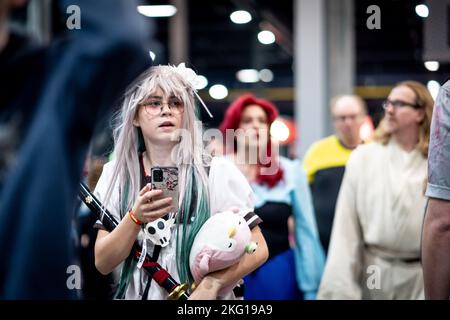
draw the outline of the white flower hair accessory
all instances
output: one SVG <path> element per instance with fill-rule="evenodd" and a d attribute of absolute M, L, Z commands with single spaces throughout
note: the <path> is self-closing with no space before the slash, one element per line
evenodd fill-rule
<path fill-rule="evenodd" d="M 194 88 L 196 88 L 198 84 L 198 77 L 196 73 L 191 68 L 187 68 L 184 63 L 180 63 L 177 67 L 173 66 L 174 71 L 180 75 Z"/>
<path fill-rule="evenodd" d="M 173 70 L 185 79 L 185 81 L 189 83 L 192 88 L 194 93 L 208 114 L 212 119 L 214 117 L 213 116 L 203 101 L 200 97 L 197 92 L 197 88 L 199 84 L 199 80 L 197 75 L 193 69 L 185 67 L 185 62 L 181 63 L 177 66 L 172 66 Z"/>

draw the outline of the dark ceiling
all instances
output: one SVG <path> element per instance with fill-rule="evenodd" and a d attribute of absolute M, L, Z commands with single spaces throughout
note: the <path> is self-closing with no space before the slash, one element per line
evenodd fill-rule
<path fill-rule="evenodd" d="M 423 50 L 423 32 L 424 18 L 419 17 L 415 12 L 415 6 L 427 1 L 413 0 L 386 0 L 382 1 L 366 0 L 357 0 L 355 9 L 356 51 L 356 59 L 357 85 L 391 85 L 399 81 L 407 79 L 417 80 L 425 83 L 429 80 L 445 81 L 450 70 L 450 64 L 442 64 L 439 72 L 430 72 L 424 67 L 422 54 Z M 366 20 L 368 16 L 365 9 L 372 4 L 378 5 L 381 10 L 381 30 L 369 30 L 366 26 Z"/>
<path fill-rule="evenodd" d="M 280 0 L 262 1 L 243 0 L 239 1 L 223 0 L 208 1 L 190 0 L 188 4 L 189 34 L 189 54 L 191 67 L 207 77 L 210 83 L 222 83 L 231 89 L 249 89 L 256 90 L 269 87 L 276 88 L 293 88 L 293 60 L 292 53 L 293 31 L 293 1 Z M 444 81 L 450 73 L 450 64 L 441 64 L 440 71 L 432 72 L 425 70 L 422 58 L 424 19 L 416 15 L 415 6 L 423 2 L 419 0 L 354 0 L 355 6 L 356 86 L 389 86 L 406 79 L 416 80 L 425 83 L 430 80 Z M 274 81 L 270 83 L 243 84 L 237 81 L 235 75 L 237 71 L 246 68 L 270 68 L 274 74 Z M 256 37 L 262 23 L 276 23 L 283 36 L 283 42 L 270 45 L 261 45 Z M 163 49 L 155 63 L 168 63 L 167 45 L 168 41 L 168 19 L 156 19 L 156 32 L 155 37 Z M 381 30 L 369 30 L 365 24 L 369 15 L 365 12 L 369 6 L 375 4 L 381 8 Z M 249 24 L 238 25 L 231 22 L 229 16 L 232 11 L 244 8 L 252 13 L 253 19 Z M 293 116 L 293 105 L 292 98 L 276 102 L 282 113 Z M 368 102 L 370 113 L 377 118 L 382 111 L 378 99 L 365 97 Z M 229 101 L 216 102 L 210 99 L 219 119 Z M 167 1 L 141 1 L 146 4 L 167 4 Z"/>
<path fill-rule="evenodd" d="M 280 109 L 282 114 L 293 116 L 293 96 L 292 92 L 293 82 L 293 0 L 216 0 L 212 1 L 194 0 L 187 0 L 188 14 L 189 56 L 188 65 L 194 68 L 198 73 L 206 76 L 210 84 L 222 83 L 235 92 L 241 90 L 251 90 L 259 92 L 265 88 L 282 88 L 287 91 L 278 92 L 278 98 L 272 98 Z M 442 64 L 438 72 L 430 72 L 425 69 L 422 58 L 423 44 L 423 29 L 424 19 L 416 15 L 415 6 L 425 1 L 417 0 L 354 0 L 355 5 L 356 87 L 375 86 L 389 86 L 406 79 L 418 80 L 425 83 L 429 80 L 436 80 L 442 83 L 450 73 L 450 64 Z M 168 28 L 169 18 L 154 19 L 155 34 L 151 40 L 156 41 L 154 46 L 157 56 L 155 63 L 162 64 L 168 63 Z M 235 73 L 242 68 L 271 69 L 274 74 L 274 82 L 266 83 L 244 84 L 237 81 Z M 381 12 L 381 30 L 369 30 L 366 25 L 368 15 L 366 11 L 369 5 L 379 5 Z M 206 89 L 199 91 L 217 115 L 210 125 L 216 125 L 233 94 L 223 101 L 215 101 L 209 98 Z M 257 34 L 263 25 L 275 27 L 278 32 L 276 43 L 269 45 L 261 45 L 257 39 Z M 232 23 L 229 17 L 230 13 L 240 8 L 251 12 L 253 19 L 250 23 L 242 25 Z M 380 101 L 371 97 L 363 96 L 368 102 L 371 115 L 376 116 L 381 112 Z M 159 1 L 140 0 L 140 4 L 170 4 L 169 0 Z M 58 23 L 54 23 L 54 31 L 58 32 Z M 61 21 L 59 27 L 65 28 Z"/>
<path fill-rule="evenodd" d="M 212 79 L 216 78 L 231 87 L 243 87 L 235 78 L 236 71 L 245 68 L 269 68 L 274 71 L 274 82 L 269 86 L 277 87 L 292 86 L 292 53 L 280 44 L 261 45 L 255 37 L 264 18 L 273 19 L 282 25 L 289 42 L 292 46 L 293 22 L 293 1 L 243 1 L 217 0 L 208 2 L 192 0 L 188 2 L 190 63 L 201 73 Z M 357 85 L 391 85 L 396 82 L 408 78 L 424 81 L 429 79 L 442 80 L 450 70 L 449 65 L 442 65 L 438 72 L 431 73 L 425 69 L 422 58 L 423 26 L 423 19 L 416 15 L 414 7 L 424 1 L 417 0 L 356 0 L 355 5 L 356 67 L 357 77 Z M 367 7 L 374 4 L 381 8 L 381 30 L 369 30 L 366 26 L 366 21 L 370 14 L 366 13 Z M 254 19 L 248 24 L 238 25 L 231 22 L 229 18 L 230 13 L 238 9 L 250 9 Z M 168 42 L 168 19 L 156 19 L 156 38 L 164 48 Z M 158 63 L 167 63 L 167 49 L 159 59 Z M 167 4 L 167 1 L 141 1 L 144 3 Z"/>
<path fill-rule="evenodd" d="M 189 38 L 189 62 L 198 72 L 205 75 L 211 82 L 218 81 L 232 87 L 242 87 L 242 83 L 236 82 L 235 73 L 241 69 L 255 68 L 259 69 L 270 68 L 276 75 L 277 86 L 292 86 L 292 52 L 287 51 L 284 47 L 277 44 L 267 45 L 260 44 L 257 39 L 257 34 L 260 30 L 260 25 L 268 22 L 263 17 L 276 20 L 286 32 L 287 40 L 292 46 L 292 29 L 293 21 L 291 1 L 241 1 L 219 0 L 206 2 L 197 0 L 188 2 Z M 158 18 L 156 22 L 156 37 L 162 48 L 163 57 L 157 57 L 155 63 L 168 63 L 167 45 L 168 41 L 168 18 Z M 250 23 L 242 25 L 232 23 L 229 17 L 230 13 L 239 9 L 245 9 L 251 12 L 253 19 Z M 167 1 L 141 1 L 147 4 L 167 4 Z"/>

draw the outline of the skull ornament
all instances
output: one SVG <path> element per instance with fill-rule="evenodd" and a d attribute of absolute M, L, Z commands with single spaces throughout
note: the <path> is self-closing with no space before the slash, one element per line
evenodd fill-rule
<path fill-rule="evenodd" d="M 144 228 L 145 237 L 149 240 L 154 244 L 163 247 L 168 246 L 171 236 L 171 227 L 173 226 L 175 219 L 165 220 L 161 218 L 153 221 L 146 224 Z"/>

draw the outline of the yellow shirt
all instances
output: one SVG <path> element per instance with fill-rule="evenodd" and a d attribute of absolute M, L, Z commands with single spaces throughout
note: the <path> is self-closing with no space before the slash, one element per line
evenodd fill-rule
<path fill-rule="evenodd" d="M 316 172 L 322 170 L 335 167 L 344 167 L 350 156 L 352 150 L 344 147 L 335 135 L 332 135 L 313 144 L 305 155 L 303 164 L 306 171 L 309 183 L 313 183 Z"/>
<path fill-rule="evenodd" d="M 308 151 L 304 160 L 304 165 L 311 191 L 320 238 L 323 247 L 327 252 L 329 243 L 337 197 L 345 170 L 345 166 L 350 156 L 352 150 L 346 148 L 341 144 L 336 136 L 332 135 L 313 144 Z"/>

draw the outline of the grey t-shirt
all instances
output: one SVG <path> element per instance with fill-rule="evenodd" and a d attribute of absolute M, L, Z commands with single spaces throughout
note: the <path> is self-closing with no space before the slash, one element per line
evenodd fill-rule
<path fill-rule="evenodd" d="M 450 80 L 448 80 L 441 88 L 435 102 L 430 135 L 430 142 L 428 160 L 428 182 L 426 194 L 429 197 L 450 200 Z"/>

